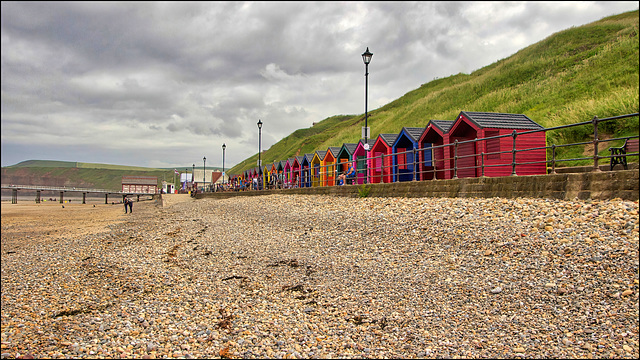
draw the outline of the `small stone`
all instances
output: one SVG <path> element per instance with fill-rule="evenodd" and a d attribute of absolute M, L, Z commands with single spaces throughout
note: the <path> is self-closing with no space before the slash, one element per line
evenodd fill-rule
<path fill-rule="evenodd" d="M 625 290 L 625 291 L 621 293 L 621 296 L 627 296 L 633 294 L 633 291 L 629 289 Z"/>
<path fill-rule="evenodd" d="M 517 347 L 512 350 L 516 353 L 524 353 L 526 350 L 522 347 Z"/>
<path fill-rule="evenodd" d="M 503 291 L 502 287 L 499 287 L 499 286 L 495 288 L 490 291 L 491 293 L 496 294 L 501 293 Z"/>

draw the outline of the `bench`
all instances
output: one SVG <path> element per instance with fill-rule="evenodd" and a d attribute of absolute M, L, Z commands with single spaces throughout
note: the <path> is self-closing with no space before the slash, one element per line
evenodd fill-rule
<path fill-rule="evenodd" d="M 610 171 L 618 164 L 622 164 L 625 170 L 629 169 L 628 168 L 627 161 L 627 153 L 638 153 L 639 149 L 639 145 L 638 138 L 633 139 L 627 139 L 622 147 L 612 147 L 608 149 L 611 153 L 610 164 Z"/>

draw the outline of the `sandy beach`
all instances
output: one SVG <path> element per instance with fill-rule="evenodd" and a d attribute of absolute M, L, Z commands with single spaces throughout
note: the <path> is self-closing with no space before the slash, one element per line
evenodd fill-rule
<path fill-rule="evenodd" d="M 152 201 L 134 203 L 133 214 L 124 214 L 123 205 L 2 204 L 2 358 L 531 358 L 638 358 L 638 202 L 528 199 L 345 198 L 309 195 L 279 195 L 197 200 L 171 194 L 162 206 Z"/>

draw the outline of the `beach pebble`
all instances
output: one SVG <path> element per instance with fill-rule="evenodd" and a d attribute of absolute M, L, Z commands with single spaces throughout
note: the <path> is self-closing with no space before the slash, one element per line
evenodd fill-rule
<path fill-rule="evenodd" d="M 514 198 L 362 198 L 279 194 L 196 200 L 168 196 L 164 207 L 151 202 L 137 204 L 134 214 L 104 213 L 99 217 L 57 218 L 53 221 L 43 214 L 29 220 L 2 216 L 2 359 L 29 355 L 35 358 L 354 358 L 493 358 L 516 357 L 555 358 L 638 358 L 638 202 Z M 71 217 L 75 208 L 70 205 L 63 211 L 56 205 L 54 209 Z M 63 236 L 55 231 L 56 225 L 68 229 Z"/>

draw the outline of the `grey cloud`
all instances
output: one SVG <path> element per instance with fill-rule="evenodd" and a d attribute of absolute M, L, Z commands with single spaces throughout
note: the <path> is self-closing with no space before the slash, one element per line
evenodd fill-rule
<path fill-rule="evenodd" d="M 296 130 L 333 115 L 364 113 L 364 65 L 360 56 L 367 46 L 374 54 L 369 77 L 369 109 L 390 101 L 432 79 L 483 67 L 522 48 L 512 38 L 526 41 L 612 14 L 636 8 L 638 2 L 528 2 L 506 3 L 468 2 L 154 2 L 148 3 L 2 2 L 2 165 L 9 165 L 42 154 L 59 154 L 60 160 L 143 165 L 154 163 L 189 164 L 206 155 L 216 159 L 223 141 L 228 147 L 228 165 L 257 153 L 257 119 L 263 120 L 263 150 Z M 118 147 L 126 145 L 128 135 L 135 139 L 135 157 Z M 42 144 L 26 151 L 22 145 L 26 139 Z M 111 144 L 100 144 L 101 137 L 118 136 Z M 61 141 L 65 143 L 49 148 L 42 145 Z M 68 131 L 80 125 L 90 131 Z"/>

